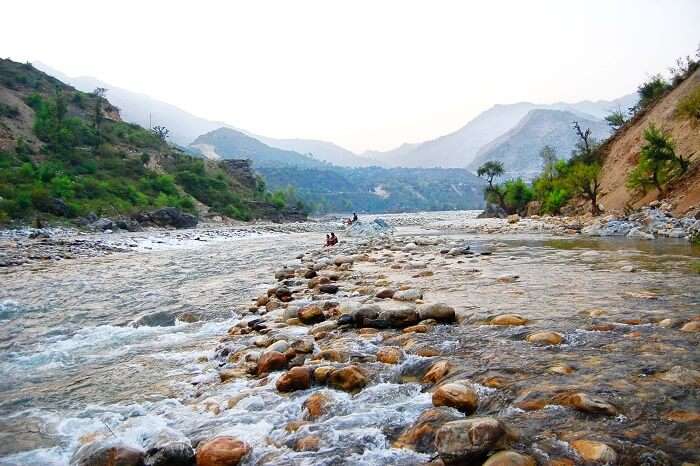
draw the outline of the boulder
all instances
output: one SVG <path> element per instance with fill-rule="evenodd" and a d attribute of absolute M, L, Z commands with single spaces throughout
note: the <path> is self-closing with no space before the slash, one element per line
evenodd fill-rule
<path fill-rule="evenodd" d="M 326 414 L 329 401 L 328 397 L 324 394 L 318 392 L 311 395 L 304 401 L 303 406 L 305 410 L 304 419 L 313 421 Z"/>
<path fill-rule="evenodd" d="M 336 266 L 340 266 L 343 264 L 352 264 L 354 261 L 353 257 L 345 255 L 339 255 L 334 258 L 333 262 Z"/>
<path fill-rule="evenodd" d="M 526 324 L 527 320 L 523 317 L 517 314 L 503 314 L 495 317 L 491 319 L 489 323 L 492 325 L 517 326 Z"/>
<path fill-rule="evenodd" d="M 278 370 L 283 370 L 287 368 L 287 359 L 284 354 L 276 351 L 271 351 L 263 354 L 259 359 L 256 371 L 258 375 L 266 374 Z"/>
<path fill-rule="evenodd" d="M 316 324 L 325 320 L 326 318 L 322 310 L 319 306 L 315 305 L 311 305 L 301 309 L 298 313 L 298 317 L 303 324 L 309 325 Z"/>
<path fill-rule="evenodd" d="M 507 215 L 507 222 L 510 224 L 514 224 L 519 222 L 520 220 L 520 216 L 517 214 Z"/>
<path fill-rule="evenodd" d="M 433 319 L 439 322 L 450 323 L 455 321 L 455 309 L 443 303 L 437 303 L 433 304 L 427 304 L 419 305 L 416 310 L 418 314 L 419 320 Z"/>
<path fill-rule="evenodd" d="M 197 466 L 238 466 L 251 450 L 249 445 L 233 437 L 226 436 L 222 436 L 200 443 L 196 452 L 196 462 Z"/>
<path fill-rule="evenodd" d="M 193 466 L 195 459 L 195 453 L 190 441 L 183 435 L 171 429 L 164 429 L 154 436 L 148 439 L 145 446 L 146 447 L 145 466 Z"/>
<path fill-rule="evenodd" d="M 334 284 L 320 284 L 318 288 L 320 293 L 331 294 L 336 294 L 339 290 L 339 286 Z"/>
<path fill-rule="evenodd" d="M 433 384 L 437 383 L 445 377 L 449 373 L 450 369 L 450 363 L 446 360 L 442 360 L 434 363 L 421 379 L 421 383 L 429 383 Z"/>
<path fill-rule="evenodd" d="M 563 340 L 563 336 L 556 332 L 546 331 L 541 332 L 537 332 L 532 334 L 527 337 L 527 341 L 534 344 L 543 345 L 559 345 Z"/>
<path fill-rule="evenodd" d="M 435 407 L 445 406 L 454 408 L 468 415 L 472 414 L 477 408 L 479 399 L 477 393 L 472 388 L 460 383 L 448 383 L 440 386 L 433 394 L 432 402 Z"/>
<path fill-rule="evenodd" d="M 349 366 L 332 371 L 329 375 L 327 381 L 328 386 L 348 392 L 355 392 L 361 390 L 368 382 L 368 378 L 360 368 L 356 366 Z"/>
<path fill-rule="evenodd" d="M 377 319 L 381 310 L 380 306 L 373 304 L 365 304 L 360 307 L 352 312 L 353 319 L 359 327 L 363 326 L 365 321 Z"/>
<path fill-rule="evenodd" d="M 680 331 L 686 332 L 690 332 L 694 333 L 696 332 L 700 332 L 700 320 L 693 320 L 683 325 L 680 329 Z"/>
<path fill-rule="evenodd" d="M 292 300 L 292 293 L 288 288 L 284 286 L 281 286 L 275 289 L 275 295 L 280 301 L 285 302 Z"/>
<path fill-rule="evenodd" d="M 532 457 L 524 455 L 514 451 L 507 450 L 498 452 L 491 456 L 487 461 L 483 463 L 483 466 L 536 466 L 536 462 Z"/>
<path fill-rule="evenodd" d="M 650 233 L 648 233 L 642 230 L 638 227 L 635 227 L 631 229 L 627 235 L 628 238 L 648 240 L 652 240 L 654 239 L 654 235 Z"/>
<path fill-rule="evenodd" d="M 437 430 L 445 423 L 458 419 L 458 416 L 451 410 L 447 408 L 429 408 L 422 413 L 413 425 L 409 427 L 402 433 L 394 444 L 395 448 L 409 448 L 421 453 L 433 453 L 435 449 L 434 441 Z"/>
<path fill-rule="evenodd" d="M 395 347 L 383 347 L 379 349 L 376 355 L 378 361 L 383 363 L 390 364 L 396 364 L 400 361 L 402 354 L 400 349 Z"/>
<path fill-rule="evenodd" d="M 568 404 L 578 410 L 584 412 L 594 414 L 603 414 L 611 416 L 617 415 L 618 411 L 616 407 L 602 399 L 590 396 L 584 393 L 576 393 L 568 397 Z"/>
<path fill-rule="evenodd" d="M 149 213 L 148 217 L 151 222 L 162 227 L 171 226 L 177 228 L 192 228 L 196 226 L 198 222 L 197 217 L 191 214 L 183 212 L 177 208 L 171 207 L 165 207 Z"/>
<path fill-rule="evenodd" d="M 393 299 L 401 301 L 414 301 L 418 299 L 423 299 L 423 294 L 421 290 L 415 289 L 409 289 L 405 290 L 401 290 L 394 292 Z"/>
<path fill-rule="evenodd" d="M 452 421 L 445 424 L 437 431 L 435 439 L 435 446 L 440 457 L 446 465 L 455 464 L 478 464 L 477 461 L 491 451 L 506 446 L 510 436 L 506 427 L 500 420 L 489 417 L 477 417 L 468 419 Z"/>
<path fill-rule="evenodd" d="M 390 288 L 384 288 L 380 290 L 374 295 L 378 298 L 383 299 L 388 299 L 393 298 L 393 297 L 396 292 L 394 289 Z"/>
<path fill-rule="evenodd" d="M 73 455 L 70 460 L 70 466 L 144 466 L 144 451 L 127 445 L 118 441 L 105 440 L 91 443 L 80 447 Z"/>
<path fill-rule="evenodd" d="M 378 320 L 387 322 L 392 327 L 404 327 L 416 324 L 418 321 L 418 314 L 413 308 L 398 308 L 396 309 L 387 309 L 380 312 L 378 316 Z"/>
<path fill-rule="evenodd" d="M 336 369 L 332 366 L 321 366 L 315 368 L 313 372 L 313 380 L 320 384 L 324 384 L 327 382 L 328 378 L 333 370 Z"/>
<path fill-rule="evenodd" d="M 606 444 L 600 442 L 587 440 L 576 440 L 571 443 L 572 448 L 575 450 L 577 454 L 587 461 L 609 464 L 615 464 L 617 461 L 617 454 L 614 449 Z"/>
<path fill-rule="evenodd" d="M 110 230 L 114 229 L 114 225 L 112 220 L 108 218 L 99 218 L 90 225 L 90 228 L 95 231 L 101 231 Z"/>
<path fill-rule="evenodd" d="M 312 369 L 307 367 L 294 367 L 285 373 L 277 379 L 276 386 L 277 390 L 281 392 L 290 392 L 298 390 L 304 390 L 310 388 L 312 377 Z"/>

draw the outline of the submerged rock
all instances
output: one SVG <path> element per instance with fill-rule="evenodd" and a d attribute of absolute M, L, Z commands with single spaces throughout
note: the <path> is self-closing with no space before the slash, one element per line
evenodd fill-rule
<path fill-rule="evenodd" d="M 247 444 L 233 437 L 225 436 L 220 436 L 204 442 L 199 445 L 196 452 L 196 462 L 197 466 L 237 466 L 251 452 L 251 447 Z"/>
<path fill-rule="evenodd" d="M 418 452 L 425 453 L 431 453 L 435 451 L 435 446 L 434 441 L 437 430 L 445 423 L 458 419 L 458 416 L 451 410 L 447 408 L 429 408 L 422 413 L 413 425 L 407 428 L 400 436 L 395 443 L 393 447 L 400 448 L 410 448 Z"/>
<path fill-rule="evenodd" d="M 433 319 L 439 322 L 450 323 L 455 321 L 455 309 L 443 303 L 436 303 L 434 304 L 427 304 L 419 305 L 416 310 L 420 320 Z"/>
<path fill-rule="evenodd" d="M 617 454 L 614 449 L 606 444 L 600 442 L 587 440 L 576 440 L 571 443 L 572 447 L 584 460 L 609 464 L 615 464 L 617 461 Z"/>
<path fill-rule="evenodd" d="M 145 456 L 143 451 L 127 445 L 118 441 L 106 440 L 91 443 L 80 448 L 74 453 L 70 461 L 70 466 L 144 466 L 144 458 Z"/>
<path fill-rule="evenodd" d="M 421 383 L 430 383 L 434 384 L 438 382 L 444 378 L 449 372 L 451 366 L 447 360 L 445 360 L 434 363 L 421 379 Z"/>
<path fill-rule="evenodd" d="M 556 332 L 546 331 L 544 332 L 537 332 L 532 334 L 527 337 L 527 341 L 534 344 L 545 345 L 559 345 L 563 340 L 563 336 Z"/>
<path fill-rule="evenodd" d="M 488 322 L 492 325 L 515 326 L 525 325 L 528 321 L 526 319 L 518 314 L 502 314 L 493 318 Z"/>
<path fill-rule="evenodd" d="M 378 361 L 388 364 L 397 364 L 400 360 L 402 355 L 401 350 L 395 347 L 384 347 L 380 348 L 376 355 Z"/>
<path fill-rule="evenodd" d="M 298 390 L 310 389 L 312 377 L 312 369 L 307 367 L 293 367 L 277 379 L 276 386 L 277 390 L 281 392 L 290 392 Z"/>
<path fill-rule="evenodd" d="M 532 457 L 524 455 L 514 451 L 507 450 L 498 452 L 491 456 L 487 461 L 483 463 L 483 466 L 536 466 L 536 462 Z"/>

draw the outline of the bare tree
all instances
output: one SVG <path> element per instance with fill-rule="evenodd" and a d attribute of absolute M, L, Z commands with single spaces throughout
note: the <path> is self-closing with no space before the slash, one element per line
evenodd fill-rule
<path fill-rule="evenodd" d="M 152 128 L 152 132 L 158 137 L 161 142 L 166 142 L 167 139 L 169 134 L 169 130 L 166 127 L 162 126 L 156 126 Z"/>

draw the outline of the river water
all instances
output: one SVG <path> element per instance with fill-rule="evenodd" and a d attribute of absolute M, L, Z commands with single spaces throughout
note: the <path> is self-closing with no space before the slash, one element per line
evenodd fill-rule
<path fill-rule="evenodd" d="M 373 362 L 374 382 L 356 396 L 320 387 L 284 396 L 275 391 L 274 377 L 265 385 L 246 379 L 219 384 L 216 349 L 222 336 L 240 319 L 255 297 L 274 284 L 273 270 L 318 244 L 319 234 L 299 233 L 216 241 L 24 267 L 0 272 L 0 465 L 65 465 L 81 443 L 112 435 L 137 446 L 154 433 L 169 428 L 195 440 L 224 434 L 237 436 L 254 446 L 249 464 L 419 464 L 430 460 L 430 455 L 393 447 L 396 437 L 431 405 L 430 393 L 407 375 L 435 359 L 410 354 L 396 367 Z M 461 371 L 478 385 L 482 399 L 479 412 L 504 416 L 530 440 L 524 449 L 539 459 L 567 455 L 566 440 L 583 437 L 603 440 L 639 459 L 643 455 L 676 463 L 700 459 L 700 412 L 698 334 L 678 331 L 681 324 L 700 316 L 700 277 L 691 266 L 700 256 L 687 242 L 555 238 L 543 235 L 480 236 L 414 227 L 399 227 L 395 235 L 435 236 L 440 241 L 493 246 L 494 254 L 465 261 L 432 259 L 440 254 L 432 250 L 406 259 L 427 259 L 435 275 L 414 280 L 432 301 L 443 301 L 457 308 L 462 325 L 441 326 L 417 339 L 460 361 Z M 616 417 L 590 417 L 550 404 L 539 410 L 523 410 L 518 406 L 573 387 L 610 399 L 622 412 Z M 320 451 L 304 451 L 293 446 L 301 434 L 286 432 L 286 423 L 302 418 L 303 402 L 310 392 L 322 390 L 333 400 L 333 414 L 306 427 L 303 434 L 321 437 Z M 523 341 L 525 328 L 482 325 L 492 315 L 510 312 L 521 314 L 533 322 L 526 330 L 556 330 L 566 337 L 563 346 L 534 348 Z M 335 342 L 362 354 L 375 354 L 381 340 L 367 338 Z M 547 371 L 556 365 L 575 369 L 565 377 Z M 304 336 L 305 327 L 288 327 L 287 337 Z M 227 410 L 227 401 L 243 392 L 250 394 Z M 380 274 L 380 263 L 364 267 L 367 274 Z M 497 278 L 504 275 L 520 277 L 510 284 Z M 667 328 L 657 324 L 666 317 L 674 322 Z M 390 278 L 409 280 L 397 269 Z M 593 328 L 601 323 L 612 326 L 604 332 Z"/>

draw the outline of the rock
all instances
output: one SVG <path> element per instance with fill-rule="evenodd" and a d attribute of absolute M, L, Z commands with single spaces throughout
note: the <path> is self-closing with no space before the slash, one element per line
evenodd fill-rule
<path fill-rule="evenodd" d="M 184 312 L 176 316 L 176 319 L 181 322 L 188 323 L 194 323 L 199 321 L 201 317 L 197 314 L 190 312 Z"/>
<path fill-rule="evenodd" d="M 393 299 L 401 301 L 414 301 L 418 299 L 423 299 L 423 294 L 421 290 L 415 289 L 404 290 L 396 291 L 393 296 Z"/>
<path fill-rule="evenodd" d="M 563 340 L 563 336 L 556 332 L 546 331 L 531 334 L 527 337 L 527 341 L 534 344 L 545 345 L 559 345 Z"/>
<path fill-rule="evenodd" d="M 330 374 L 335 368 L 332 366 L 321 366 L 316 368 L 315 368 L 313 373 L 313 377 L 316 382 L 320 384 L 325 384 L 327 381 Z"/>
<path fill-rule="evenodd" d="M 287 302 L 291 300 L 292 298 L 292 294 L 290 290 L 286 287 L 284 286 L 280 286 L 282 287 L 278 287 L 275 291 L 275 295 L 279 300 L 283 302 Z"/>
<path fill-rule="evenodd" d="M 99 231 L 112 230 L 114 227 L 113 221 L 108 218 L 100 218 L 92 223 L 90 226 L 91 229 L 95 231 Z"/>
<path fill-rule="evenodd" d="M 414 309 L 410 308 L 399 308 L 395 309 L 387 309 L 380 312 L 378 316 L 378 320 L 387 322 L 390 327 L 404 327 L 416 324 L 418 321 L 418 315 Z"/>
<path fill-rule="evenodd" d="M 423 304 L 418 306 L 416 310 L 418 314 L 419 320 L 433 319 L 439 322 L 450 323 L 455 321 L 455 309 L 443 303 L 437 303 L 433 304 Z"/>
<path fill-rule="evenodd" d="M 321 351 L 317 354 L 315 359 L 319 359 L 324 360 L 336 362 L 346 362 L 349 360 L 349 356 L 347 353 L 334 349 L 326 349 Z"/>
<path fill-rule="evenodd" d="M 433 453 L 435 449 L 434 441 L 437 430 L 445 423 L 458 419 L 452 410 L 445 408 L 429 408 L 421 413 L 421 414 L 414 424 L 405 430 L 395 442 L 394 447 L 399 448 L 410 448 L 421 453 Z"/>
<path fill-rule="evenodd" d="M 336 266 L 340 266 L 343 264 L 352 264 L 355 260 L 350 256 L 343 255 L 339 255 L 334 258 L 333 262 Z"/>
<path fill-rule="evenodd" d="M 329 402 L 327 396 L 322 393 L 317 392 L 309 396 L 303 403 L 303 407 L 306 411 L 304 418 L 312 421 L 316 420 L 327 413 L 327 409 Z"/>
<path fill-rule="evenodd" d="M 328 377 L 327 383 L 330 387 L 342 390 L 348 392 L 353 392 L 361 390 L 368 382 L 368 378 L 358 366 L 348 366 L 343 368 L 332 371 Z"/>
<path fill-rule="evenodd" d="M 221 436 L 201 443 L 197 448 L 196 455 L 196 462 L 197 466 L 238 466 L 251 450 L 249 445 L 233 437 Z"/>
<path fill-rule="evenodd" d="M 615 464 L 617 461 L 617 452 L 609 446 L 601 442 L 586 440 L 576 440 L 571 443 L 572 448 L 584 459 L 588 461 L 597 462 L 608 464 Z"/>
<path fill-rule="evenodd" d="M 604 414 L 612 416 L 617 415 L 618 411 L 616 407 L 602 399 L 590 396 L 584 393 L 576 393 L 568 397 L 568 404 L 569 404 L 576 409 L 583 412 L 595 414 Z"/>
<path fill-rule="evenodd" d="M 516 282 L 519 278 L 519 276 L 518 275 L 510 274 L 505 274 L 498 277 L 497 276 L 497 281 L 501 283 L 512 283 Z"/>
<path fill-rule="evenodd" d="M 290 346 L 296 353 L 312 353 L 314 348 L 314 344 L 313 339 L 307 338 L 298 340 L 292 342 Z"/>
<path fill-rule="evenodd" d="M 427 383 L 436 384 L 448 374 L 451 366 L 447 360 L 443 360 L 433 364 L 423 377 L 422 376 L 421 383 Z"/>
<path fill-rule="evenodd" d="M 654 235 L 650 233 L 645 232 L 638 227 L 635 227 L 631 229 L 627 235 L 628 238 L 648 240 L 652 240 L 654 239 Z"/>
<path fill-rule="evenodd" d="M 283 340 L 279 340 L 269 345 L 265 350 L 265 352 L 269 352 L 274 351 L 281 353 L 285 353 L 289 348 L 290 347 L 288 343 Z"/>
<path fill-rule="evenodd" d="M 528 322 L 525 318 L 517 314 L 503 314 L 495 317 L 491 319 L 489 323 L 492 325 L 515 326 L 525 325 Z"/>
<path fill-rule="evenodd" d="M 91 443 L 80 448 L 74 453 L 70 460 L 70 466 L 144 466 L 144 451 L 134 448 L 118 441 L 105 440 Z"/>
<path fill-rule="evenodd" d="M 375 294 L 376 297 L 382 299 L 389 299 L 393 298 L 393 297 L 396 292 L 394 289 L 388 288 L 383 288 Z"/>
<path fill-rule="evenodd" d="M 517 214 L 511 214 L 513 215 L 508 215 L 507 220 L 508 223 L 510 224 L 514 224 L 519 222 L 520 220 L 520 216 Z"/>
<path fill-rule="evenodd" d="M 304 278 L 309 279 L 315 278 L 317 275 L 317 271 L 316 271 L 312 269 L 308 269 L 310 270 L 306 270 L 304 274 Z"/>
<path fill-rule="evenodd" d="M 164 429 L 155 436 L 148 439 L 146 445 L 145 466 L 193 466 L 195 459 L 195 453 L 190 441 L 184 435 L 170 429 Z"/>
<path fill-rule="evenodd" d="M 298 390 L 304 390 L 310 388 L 312 376 L 312 369 L 307 367 L 294 367 L 277 379 L 276 386 L 277 390 L 281 392 L 290 392 Z"/>
<path fill-rule="evenodd" d="M 383 347 L 379 349 L 376 355 L 378 361 L 383 363 L 390 364 L 397 364 L 400 360 L 402 355 L 401 350 L 395 347 Z"/>
<path fill-rule="evenodd" d="M 410 326 L 409 327 L 405 327 L 402 331 L 404 333 L 427 333 L 429 329 L 428 325 L 420 324 L 416 325 Z"/>
<path fill-rule="evenodd" d="M 336 294 L 339 290 L 339 286 L 334 284 L 323 284 L 318 286 L 319 292 L 327 294 Z"/>
<path fill-rule="evenodd" d="M 674 366 L 669 370 L 658 375 L 658 378 L 664 381 L 683 386 L 700 386 L 700 371 L 680 366 Z"/>
<path fill-rule="evenodd" d="M 687 332 L 700 332 L 700 320 L 693 320 L 683 325 L 680 329 L 680 331 Z"/>
<path fill-rule="evenodd" d="M 300 452 L 307 451 L 319 451 L 321 438 L 317 436 L 313 435 L 309 435 L 302 438 L 297 441 L 293 449 Z"/>
<path fill-rule="evenodd" d="M 432 399 L 433 405 L 437 407 L 445 406 L 454 408 L 468 415 L 472 414 L 476 409 L 478 405 L 478 395 L 472 388 L 459 383 L 449 383 L 440 386 L 433 394 Z"/>
<path fill-rule="evenodd" d="M 630 265 L 628 265 L 621 267 L 620 271 L 627 273 L 631 273 L 636 271 L 636 269 L 634 266 Z"/>
<path fill-rule="evenodd" d="M 284 354 L 276 351 L 271 351 L 263 354 L 258 361 L 257 370 L 258 375 L 266 374 L 271 372 L 279 370 L 283 370 L 287 368 L 287 360 Z"/>
<path fill-rule="evenodd" d="M 149 213 L 147 218 L 152 222 L 161 227 L 170 226 L 177 228 L 193 228 L 198 224 L 198 219 L 193 215 L 185 213 L 178 209 L 173 207 L 165 207 Z"/>
<path fill-rule="evenodd" d="M 352 312 L 353 320 L 361 327 L 365 325 L 365 321 L 373 320 L 377 319 L 381 310 L 380 306 L 373 304 L 365 304 L 360 307 Z"/>
<path fill-rule="evenodd" d="M 483 463 L 483 466 L 536 466 L 536 462 L 532 457 L 520 454 L 514 451 L 507 450 L 498 452 L 490 457 L 487 461 Z"/>
<path fill-rule="evenodd" d="M 316 305 L 311 305 L 301 309 L 298 313 L 298 317 L 303 324 L 310 325 L 315 324 L 324 321 L 326 318 L 321 308 Z"/>
<path fill-rule="evenodd" d="M 276 280 L 281 281 L 294 278 L 295 275 L 293 269 L 283 268 L 283 269 L 276 270 L 274 275 Z"/>
<path fill-rule="evenodd" d="M 344 314 L 338 317 L 337 324 L 338 326 L 347 325 L 351 325 L 355 323 L 355 320 L 352 315 L 348 314 Z"/>
<path fill-rule="evenodd" d="M 509 439 L 509 434 L 504 424 L 497 419 L 489 417 L 479 417 L 448 422 L 438 429 L 435 439 L 435 446 L 440 457 L 447 465 L 460 463 L 471 464 L 479 464 L 475 462 L 490 451 L 506 446 Z"/>
<path fill-rule="evenodd" d="M 337 328 L 339 324 L 339 320 L 327 320 L 315 325 L 309 330 L 309 334 L 316 336 L 317 335 L 325 332 L 329 332 Z"/>

